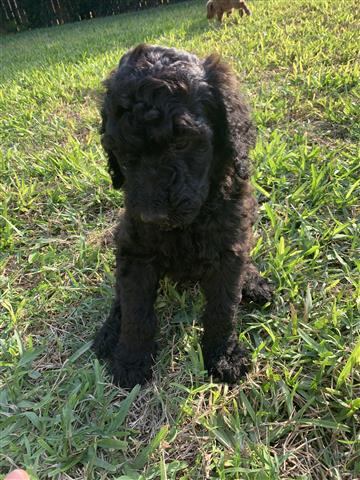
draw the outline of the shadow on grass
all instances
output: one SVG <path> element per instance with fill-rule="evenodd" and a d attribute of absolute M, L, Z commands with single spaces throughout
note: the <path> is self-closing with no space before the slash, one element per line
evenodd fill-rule
<path fill-rule="evenodd" d="M 65 69 L 77 63 L 83 63 L 93 58 L 101 55 L 108 56 L 115 50 L 125 51 L 138 43 L 157 43 L 157 40 L 166 36 L 173 30 L 185 29 L 187 38 L 191 38 L 203 32 L 208 26 L 206 19 L 193 21 L 194 13 L 200 6 L 199 2 L 195 2 L 186 2 L 173 5 L 136 12 L 132 12 L 110 17 L 106 17 L 53 27 L 39 29 L 5 36 L 1 40 L 3 72 L 0 76 L 0 81 L 5 82 L 14 79 L 23 72 L 33 69 L 48 69 L 57 64 L 63 64 Z M 183 18 L 183 22 L 178 21 L 179 16 Z M 32 53 L 36 51 L 36 56 Z"/>

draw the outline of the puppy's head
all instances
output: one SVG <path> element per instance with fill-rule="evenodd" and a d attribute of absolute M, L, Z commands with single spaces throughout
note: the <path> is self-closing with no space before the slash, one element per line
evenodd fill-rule
<path fill-rule="evenodd" d="M 226 165 L 236 160 L 236 146 L 229 131 L 231 126 L 228 95 L 232 98 L 231 88 L 236 87 L 231 72 L 213 56 L 203 61 L 191 54 L 173 49 L 147 45 L 140 45 L 123 56 L 118 67 L 105 82 L 106 92 L 102 108 L 102 144 L 108 155 L 109 169 L 115 189 L 124 187 L 126 207 L 130 215 L 144 222 L 158 224 L 160 228 L 169 229 L 189 224 L 196 218 L 214 183 L 219 183 Z M 224 85 L 229 85 L 224 93 Z"/>

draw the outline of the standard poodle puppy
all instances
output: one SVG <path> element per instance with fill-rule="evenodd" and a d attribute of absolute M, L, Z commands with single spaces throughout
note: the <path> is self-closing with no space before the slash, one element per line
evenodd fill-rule
<path fill-rule="evenodd" d="M 241 0 L 209 0 L 207 3 L 207 18 L 212 20 L 216 15 L 218 20 L 221 24 L 222 18 L 224 13 L 227 13 L 228 16 L 231 15 L 233 9 L 238 9 L 241 17 L 246 13 L 247 15 L 251 15 L 251 12 L 247 5 L 245 1 Z"/>
<path fill-rule="evenodd" d="M 256 203 L 249 180 L 250 175 L 248 154 L 255 141 L 255 131 L 250 120 L 248 109 L 239 93 L 238 81 L 229 67 L 214 54 L 202 60 L 190 53 L 170 48 L 142 44 L 126 53 L 105 83 L 106 89 L 102 107 L 102 144 L 108 158 L 109 170 L 114 187 L 124 189 L 125 212 L 116 232 L 116 285 L 114 302 L 109 316 L 95 338 L 94 347 L 99 358 L 106 359 L 116 384 L 127 388 L 143 383 L 150 378 L 156 350 L 155 338 L 157 323 L 154 306 L 160 279 L 166 275 L 178 281 L 191 279 L 200 283 L 207 301 L 203 317 L 204 332 L 202 342 L 204 361 L 209 374 L 222 381 L 232 383 L 241 378 L 247 370 L 248 362 L 244 348 L 239 344 L 236 329 L 237 310 L 242 296 L 257 302 L 267 302 L 272 290 L 251 262 L 252 230 L 256 212 Z"/>

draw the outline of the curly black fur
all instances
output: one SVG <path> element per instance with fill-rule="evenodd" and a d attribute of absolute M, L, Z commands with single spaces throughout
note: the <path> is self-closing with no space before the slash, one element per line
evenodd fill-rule
<path fill-rule="evenodd" d="M 94 347 L 99 357 L 107 360 L 116 383 L 124 387 L 131 387 L 150 378 L 156 347 L 154 339 L 157 325 L 154 304 L 160 278 L 167 275 L 177 280 L 189 279 L 200 282 L 207 300 L 203 318 L 204 332 L 202 343 L 205 364 L 210 374 L 225 382 L 236 382 L 247 370 L 246 354 L 238 342 L 235 328 L 237 309 L 243 293 L 252 300 L 265 302 L 270 298 L 271 289 L 252 264 L 249 255 L 252 243 L 252 227 L 255 218 L 256 204 L 249 181 L 249 150 L 255 143 L 255 133 L 247 107 L 240 96 L 236 77 L 228 66 L 213 55 L 203 60 L 192 54 L 174 49 L 140 44 L 123 56 L 118 67 L 105 82 L 106 90 L 102 108 L 102 144 L 108 156 L 110 174 L 115 188 L 123 188 L 125 195 L 125 214 L 116 232 L 117 255 L 116 296 L 110 316 L 96 336 Z"/>

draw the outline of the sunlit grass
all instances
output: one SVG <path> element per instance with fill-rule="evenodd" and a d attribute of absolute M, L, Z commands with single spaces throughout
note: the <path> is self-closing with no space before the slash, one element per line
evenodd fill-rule
<path fill-rule="evenodd" d="M 5 474 L 12 466 L 26 467 L 35 479 L 250 479 L 354 479 L 360 477 L 359 435 L 360 383 L 359 371 L 360 289 L 359 282 L 360 72 L 358 52 L 358 0 L 254 0 L 249 2 L 254 15 L 235 22 L 229 18 L 221 28 L 206 21 L 204 3 L 195 2 L 3 37 L 1 41 L 0 100 L 1 121 L 0 198 L 0 273 L 1 311 L 0 472 Z M 156 306 L 162 324 L 159 335 L 160 349 L 153 383 L 129 394 L 114 387 L 89 348 L 93 334 L 108 312 L 112 297 L 114 256 L 103 237 L 122 205 L 122 194 L 111 189 L 105 159 L 99 143 L 97 97 L 103 80 L 129 46 L 145 41 L 189 50 L 204 56 L 216 50 L 235 66 L 251 104 L 260 135 L 252 155 L 255 167 L 253 180 L 261 206 L 253 257 L 277 288 L 274 303 L 261 309 L 244 306 L 239 313 L 239 335 L 251 350 L 255 368 L 239 387 L 212 384 L 204 371 L 200 345 L 203 298 L 198 290 L 184 291 L 164 280 Z"/>

